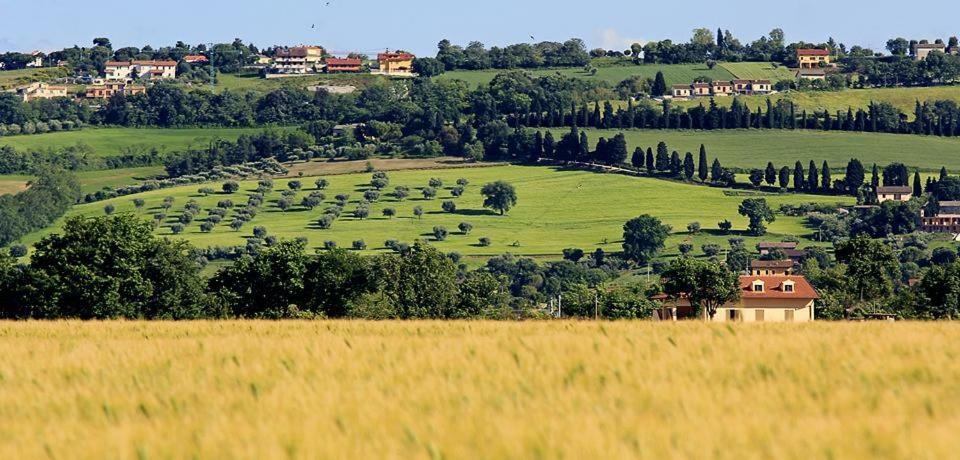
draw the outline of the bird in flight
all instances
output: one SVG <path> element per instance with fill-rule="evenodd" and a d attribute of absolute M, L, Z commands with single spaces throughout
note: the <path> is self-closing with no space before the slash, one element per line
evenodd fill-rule
<path fill-rule="evenodd" d="M 532 34 L 530 37 L 531 40 L 535 40 L 534 36 Z"/>
<path fill-rule="evenodd" d="M 315 29 L 315 24 L 314 24 L 310 27 L 313 29 Z"/>

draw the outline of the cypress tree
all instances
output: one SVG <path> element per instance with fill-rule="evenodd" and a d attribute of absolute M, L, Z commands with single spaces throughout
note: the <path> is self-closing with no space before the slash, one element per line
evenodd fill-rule
<path fill-rule="evenodd" d="M 580 131 L 580 142 L 578 156 L 577 161 L 586 161 L 589 155 L 589 147 L 587 135 L 585 131 Z"/>
<path fill-rule="evenodd" d="M 601 115 L 600 108 L 600 103 L 595 101 L 593 114 L 591 118 L 591 125 L 596 128 L 602 128 L 603 122 Z"/>
<path fill-rule="evenodd" d="M 871 185 L 875 191 L 877 187 L 878 187 L 880 183 L 878 166 L 874 163 L 872 168 Z"/>
<path fill-rule="evenodd" d="M 636 147 L 632 155 L 631 161 L 631 165 L 638 170 L 644 166 L 644 153 L 642 148 Z"/>
<path fill-rule="evenodd" d="M 679 176 L 682 170 L 682 162 L 679 155 L 678 151 L 673 151 L 670 158 L 670 169 L 671 173 L 675 176 Z"/>
<path fill-rule="evenodd" d="M 783 166 L 780 170 L 778 180 L 779 178 L 779 185 L 781 189 L 785 189 L 789 186 L 790 176 L 790 170 L 787 166 Z"/>
<path fill-rule="evenodd" d="M 819 176 L 817 168 L 813 160 L 810 160 L 808 167 L 808 177 L 806 182 L 808 190 L 812 191 L 816 190 L 819 184 Z"/>
<path fill-rule="evenodd" d="M 551 132 L 547 131 L 544 137 L 543 144 L 543 154 L 545 158 L 555 159 L 555 146 L 556 148 L 555 140 Z"/>
<path fill-rule="evenodd" d="M 849 161 L 846 170 L 844 181 L 848 193 L 852 194 L 856 194 L 857 190 L 863 185 L 865 177 L 864 169 L 862 163 L 858 160 L 854 158 Z"/>
<path fill-rule="evenodd" d="M 530 158 L 531 162 L 536 162 L 540 158 L 544 156 L 544 139 L 543 134 L 539 131 L 537 131 L 534 136 L 533 148 L 531 152 Z"/>
<path fill-rule="evenodd" d="M 777 181 L 777 171 L 775 167 L 772 163 L 773 162 L 769 162 L 765 169 L 764 178 L 767 184 L 771 186 L 775 185 Z"/>
<path fill-rule="evenodd" d="M 942 180 L 946 179 L 948 176 L 948 174 L 946 168 L 943 166 L 942 165 L 939 175 L 939 179 Z"/>
<path fill-rule="evenodd" d="M 601 163 L 609 163 L 609 154 L 608 143 L 606 139 L 600 136 L 597 143 L 592 160 Z"/>
<path fill-rule="evenodd" d="M 698 170 L 698 176 L 701 182 L 705 182 L 707 180 L 708 176 L 707 153 L 704 145 L 701 144 L 699 153 Z"/>
<path fill-rule="evenodd" d="M 658 71 L 655 77 L 654 82 L 651 88 L 651 95 L 656 96 L 662 96 L 666 94 L 667 88 L 664 76 L 662 72 Z"/>
<path fill-rule="evenodd" d="M 711 177 L 712 181 L 717 182 L 722 178 L 723 173 L 723 169 L 719 161 L 716 157 L 712 163 L 711 170 Z"/>
<path fill-rule="evenodd" d="M 646 151 L 645 162 L 647 171 L 649 175 L 654 175 L 656 171 L 655 165 L 655 161 L 653 153 L 652 148 L 648 147 Z"/>
<path fill-rule="evenodd" d="M 913 193 L 914 197 L 920 197 L 923 193 L 920 174 L 919 175 L 919 171 L 915 171 L 913 182 Z"/>
<path fill-rule="evenodd" d="M 804 172 L 803 167 L 800 161 L 796 161 L 794 169 L 794 190 L 798 192 L 805 189 L 805 176 Z"/>
<path fill-rule="evenodd" d="M 657 171 L 662 172 L 666 172 L 670 167 L 670 160 L 667 145 L 662 141 L 657 144 L 656 163 L 656 167 Z"/>
<path fill-rule="evenodd" d="M 820 172 L 821 176 L 821 187 L 824 192 L 828 192 L 832 189 L 832 184 L 831 173 L 827 161 L 823 161 Z"/>
<path fill-rule="evenodd" d="M 683 171 L 685 176 L 687 180 L 692 180 L 694 176 L 695 172 L 695 165 L 692 153 L 691 152 L 687 152 L 684 158 L 683 165 Z"/>

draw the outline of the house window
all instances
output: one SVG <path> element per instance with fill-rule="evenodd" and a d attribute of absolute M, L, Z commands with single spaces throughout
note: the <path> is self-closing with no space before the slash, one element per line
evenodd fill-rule
<path fill-rule="evenodd" d="M 764 290 L 764 284 L 762 283 L 755 283 L 753 286 L 753 291 L 758 292 L 763 292 Z"/>
<path fill-rule="evenodd" d="M 792 284 L 784 284 L 784 292 L 786 292 L 790 293 L 794 292 L 794 285 Z"/>
<path fill-rule="evenodd" d="M 730 309 L 728 315 L 728 319 L 735 322 L 740 321 L 741 321 L 742 318 L 741 313 L 739 310 Z"/>
<path fill-rule="evenodd" d="M 785 310 L 784 314 L 784 318 L 785 322 L 793 322 L 794 320 L 794 311 L 792 310 Z"/>
<path fill-rule="evenodd" d="M 755 311 L 755 320 L 758 322 L 763 322 L 765 319 L 765 310 L 761 309 L 759 309 Z"/>

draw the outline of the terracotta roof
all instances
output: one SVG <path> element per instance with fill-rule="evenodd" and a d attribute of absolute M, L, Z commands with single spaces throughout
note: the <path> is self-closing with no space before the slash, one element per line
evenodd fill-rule
<path fill-rule="evenodd" d="M 188 55 L 183 58 L 186 62 L 190 63 L 197 62 L 208 62 L 208 58 L 206 56 L 202 55 Z"/>
<path fill-rule="evenodd" d="M 306 47 L 295 47 L 290 49 L 282 50 L 277 50 L 275 56 L 280 58 L 291 57 L 308 57 L 308 51 Z"/>
<path fill-rule="evenodd" d="M 752 80 L 748 80 L 738 79 L 737 80 L 733 80 L 732 83 L 737 84 L 750 84 Z"/>
<path fill-rule="evenodd" d="M 140 60 L 136 61 L 107 61 L 105 64 L 106 67 L 123 67 L 136 65 L 145 66 L 172 67 L 176 67 L 177 63 L 176 61 L 168 60 Z"/>
<path fill-rule="evenodd" d="M 731 82 L 727 81 L 714 81 L 710 83 L 714 86 L 730 86 L 731 84 Z"/>
<path fill-rule="evenodd" d="M 756 246 L 760 249 L 772 249 L 776 248 L 785 249 L 793 249 L 797 247 L 799 243 L 793 242 L 761 242 Z"/>
<path fill-rule="evenodd" d="M 788 269 L 794 267 L 794 262 L 791 260 L 752 260 L 751 263 L 751 268 L 761 269 L 764 268 L 777 268 Z"/>
<path fill-rule="evenodd" d="M 377 59 L 379 61 L 391 61 L 389 62 L 397 61 L 413 60 L 416 57 L 412 54 L 408 53 L 379 53 Z"/>
<path fill-rule="evenodd" d="M 351 66 L 358 66 L 362 65 L 362 60 L 358 58 L 327 58 L 325 62 L 328 65 Z"/>
<path fill-rule="evenodd" d="M 805 68 L 798 71 L 799 75 L 806 75 L 821 76 L 826 74 L 825 70 L 818 68 Z"/>
<path fill-rule="evenodd" d="M 690 89 L 691 85 L 686 85 L 678 84 L 676 85 L 672 85 L 672 88 L 675 89 Z"/>
<path fill-rule="evenodd" d="M 709 88 L 710 85 L 707 83 L 694 83 L 692 86 L 696 88 Z"/>
<path fill-rule="evenodd" d="M 877 192 L 879 193 L 894 194 L 898 193 L 905 194 L 912 193 L 913 189 L 908 186 L 881 186 L 877 188 Z"/>
<path fill-rule="evenodd" d="M 767 85 L 771 84 L 771 81 L 769 80 L 754 80 L 750 83 L 755 84 L 767 84 Z"/>
<path fill-rule="evenodd" d="M 941 44 L 935 43 L 930 43 L 926 44 L 919 44 L 915 45 L 917 49 L 942 49 L 946 47 L 945 44 L 939 43 Z"/>
<path fill-rule="evenodd" d="M 787 276 L 740 276 L 741 297 L 745 298 L 754 299 L 760 298 L 775 299 L 817 299 L 819 296 L 816 291 L 803 276 L 797 276 L 789 275 Z M 763 292 L 753 290 L 754 281 L 761 281 L 765 284 Z M 783 287 L 786 281 L 792 281 L 794 284 L 794 292 L 786 292 Z"/>
<path fill-rule="evenodd" d="M 805 249 L 782 249 L 783 253 L 789 258 L 794 259 L 806 257 L 808 255 L 808 251 Z"/>
<path fill-rule="evenodd" d="M 797 49 L 797 56 L 828 56 L 830 53 L 830 51 L 826 49 Z"/>

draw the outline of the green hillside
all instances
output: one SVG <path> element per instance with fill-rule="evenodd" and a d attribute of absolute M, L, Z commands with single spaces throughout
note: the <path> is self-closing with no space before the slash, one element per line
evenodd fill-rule
<path fill-rule="evenodd" d="M 604 81 L 613 86 L 626 79 L 636 75 L 645 78 L 654 78 L 658 71 L 662 71 L 668 85 L 675 84 L 690 83 L 696 78 L 701 76 L 716 80 L 721 79 L 729 80 L 734 78 L 733 74 L 720 66 L 709 69 L 705 64 L 645 65 L 621 65 L 597 67 L 596 75 L 581 68 L 540 69 L 527 71 L 531 74 L 537 76 L 559 74 L 564 76 L 589 80 Z M 492 69 L 477 71 L 453 71 L 445 73 L 436 78 L 443 79 L 457 79 L 465 81 L 472 85 L 483 85 L 489 83 L 497 74 L 505 70 Z"/>
<path fill-rule="evenodd" d="M 161 152 L 169 152 L 183 150 L 189 147 L 203 147 L 213 140 L 220 139 L 234 140 L 242 134 L 253 134 L 261 131 L 265 128 L 198 128 L 176 129 L 152 128 L 91 128 L 75 131 L 0 137 L 0 145 L 8 145 L 20 150 L 44 150 L 61 148 L 81 144 L 91 147 L 95 156 L 105 157 L 118 155 L 129 149 L 146 151 L 154 147 Z"/>
<path fill-rule="evenodd" d="M 271 234 L 285 238 L 306 236 L 312 248 L 321 247 L 324 241 L 330 240 L 348 248 L 354 240 L 364 239 L 371 251 L 383 250 L 384 241 L 392 238 L 407 243 L 419 238 L 431 239 L 434 226 L 444 226 L 451 233 L 446 241 L 432 243 L 442 250 L 477 256 L 511 253 L 556 257 L 567 247 L 619 251 L 623 223 L 639 214 L 649 213 L 660 218 L 678 232 L 670 239 L 668 253 L 675 252 L 675 246 L 686 239 L 685 228 L 692 221 L 700 221 L 705 229 L 715 229 L 717 222 L 729 218 L 738 230 L 745 228 L 748 221 L 736 213 L 743 196 L 727 196 L 724 190 L 661 180 L 575 171 L 560 171 L 547 167 L 500 166 L 449 170 L 389 172 L 391 191 L 397 184 L 411 187 L 411 197 L 402 203 L 386 196 L 371 206 L 370 217 L 362 221 L 349 216 L 368 187 L 370 174 L 330 176 L 324 205 L 311 211 L 299 207 L 283 212 L 274 205 L 289 180 L 275 180 L 275 188 L 254 220 L 237 232 L 228 227 L 230 216 L 210 233 L 201 233 L 199 223 L 218 201 L 230 198 L 238 207 L 246 203 L 246 195 L 256 187 L 255 182 L 243 182 L 241 192 L 230 195 L 219 194 L 203 197 L 197 194 L 198 185 L 150 192 L 97 203 L 78 205 L 68 215 L 101 215 L 106 204 L 114 204 L 117 212 L 137 212 L 147 219 L 161 210 L 161 202 L 167 195 L 176 198 L 166 221 L 156 232 L 160 235 L 171 235 L 170 225 L 174 223 L 188 200 L 196 199 L 204 210 L 180 237 L 200 246 L 243 245 L 255 226 L 265 226 Z M 483 184 L 501 179 L 516 185 L 519 204 L 504 217 L 483 208 L 479 191 Z M 350 194 L 350 201 L 343 214 L 328 231 L 316 228 L 316 221 L 339 193 Z M 769 228 L 774 235 L 806 235 L 811 233 L 798 218 L 779 216 Z M 766 197 L 773 208 L 781 204 L 820 201 L 853 203 L 849 197 L 827 197 L 786 194 Z M 434 200 L 423 200 L 418 188 L 426 186 L 430 177 L 442 178 L 445 187 Z M 725 246 L 728 236 L 705 232 L 691 239 L 697 245 L 712 241 Z M 461 177 L 471 182 L 461 198 L 452 198 L 449 189 Z M 304 186 L 295 202 L 315 189 L 314 178 L 302 178 Z M 441 205 L 444 200 L 453 200 L 458 204 L 456 213 L 442 212 Z M 457 229 L 460 222 L 470 222 L 474 227 L 471 235 L 461 235 Z M 25 242 L 33 244 L 42 235 L 56 230 L 58 224 L 49 229 L 29 236 Z M 391 219 L 381 216 L 385 207 L 395 207 L 398 216 Z M 144 210 L 136 211 L 132 202 L 135 197 L 147 200 Z M 484 248 L 477 244 L 479 237 L 490 237 L 492 245 Z M 424 208 L 422 219 L 414 218 L 412 210 L 416 205 Z"/>

